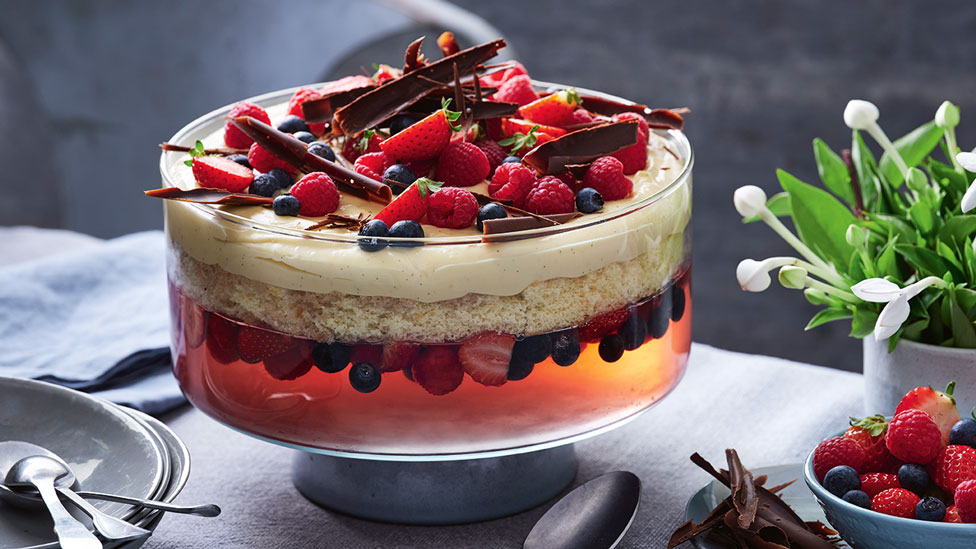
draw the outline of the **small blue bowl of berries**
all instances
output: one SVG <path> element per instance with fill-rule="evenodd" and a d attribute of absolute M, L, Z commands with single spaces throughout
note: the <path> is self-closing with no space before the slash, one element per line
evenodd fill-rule
<path fill-rule="evenodd" d="M 907 393 L 890 418 L 880 415 L 851 420 L 850 428 L 837 436 L 822 441 L 807 458 L 804 468 L 805 482 L 823 509 L 828 522 L 850 546 L 856 549 L 976 548 L 976 419 L 962 419 L 957 411 L 951 385 L 944 392 L 921 386 Z"/>

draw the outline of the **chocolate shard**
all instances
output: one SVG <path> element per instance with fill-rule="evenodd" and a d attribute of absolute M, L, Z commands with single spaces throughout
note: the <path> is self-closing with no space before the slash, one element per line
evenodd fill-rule
<path fill-rule="evenodd" d="M 578 182 L 582 183 L 586 173 L 591 163 L 587 162 L 588 163 L 574 164 L 568 164 L 564 167 L 576 178 Z"/>
<path fill-rule="evenodd" d="M 657 129 L 669 129 L 682 130 L 684 123 L 683 117 L 672 110 L 666 109 L 654 109 L 647 113 L 644 117 L 647 122 L 649 127 Z"/>
<path fill-rule="evenodd" d="M 403 72 L 406 73 L 417 69 L 424 66 L 425 62 L 423 56 L 420 52 L 421 45 L 425 37 L 421 36 L 409 44 L 406 49 L 404 58 L 405 62 Z"/>
<path fill-rule="evenodd" d="M 306 122 L 313 123 L 330 122 L 335 111 L 362 95 L 375 88 L 375 86 L 364 86 L 356 88 L 335 92 L 316 99 L 305 102 L 301 106 Z"/>
<path fill-rule="evenodd" d="M 468 105 L 470 116 L 472 120 L 481 120 L 511 116 L 517 113 L 519 106 L 517 103 L 498 102 L 488 101 L 478 101 Z"/>
<path fill-rule="evenodd" d="M 590 162 L 602 156 L 608 155 L 638 142 L 639 129 L 638 120 L 625 120 L 570 132 L 536 147 L 523 156 L 523 162 L 542 174 L 554 174 L 566 171 L 568 165 L 580 164 Z"/>
<path fill-rule="evenodd" d="M 333 116 L 333 130 L 348 135 L 354 135 L 372 127 L 400 111 L 405 109 L 436 88 L 449 85 L 454 77 L 454 65 L 461 74 L 470 73 L 476 66 L 493 57 L 506 45 L 503 39 L 493 41 L 466 49 L 404 74 L 364 94 L 336 111 Z"/>
<path fill-rule="evenodd" d="M 147 196 L 165 199 L 206 204 L 247 205 L 268 205 L 273 202 L 273 198 L 250 194 L 240 193 L 232 193 L 222 190 L 206 188 L 199 188 L 188 190 L 184 190 L 177 187 L 166 187 L 168 188 L 155 189 L 144 191 Z"/>
<path fill-rule="evenodd" d="M 624 103 L 597 96 L 581 94 L 583 105 L 588 111 L 606 116 L 629 112 L 640 114 L 644 117 L 650 127 L 658 129 L 672 129 L 681 130 L 683 126 L 683 118 L 680 113 L 689 111 L 685 109 L 651 109 L 645 105 L 633 103 Z"/>
<path fill-rule="evenodd" d="M 544 216 L 524 216 L 485 220 L 483 223 L 485 235 L 491 235 L 521 231 L 563 224 L 582 215 L 574 211 L 573 213 L 559 214 Z"/>
<path fill-rule="evenodd" d="M 229 119 L 235 126 L 281 160 L 306 173 L 319 171 L 328 174 L 336 183 L 340 190 L 349 194 L 384 204 L 389 203 L 392 198 L 392 191 L 388 185 L 360 174 L 341 165 L 308 152 L 305 143 L 260 121 L 248 116 Z"/>
<path fill-rule="evenodd" d="M 743 467 L 735 451 L 730 448 L 727 452 L 729 467 L 729 475 L 732 492 L 732 501 L 738 514 L 738 523 L 741 528 L 748 528 L 755 520 L 758 507 L 758 497 L 756 493 L 756 487 L 751 473 Z"/>
<path fill-rule="evenodd" d="M 448 56 L 456 53 L 460 51 L 460 48 L 453 33 L 446 31 L 437 38 L 437 43 L 443 55 Z"/>

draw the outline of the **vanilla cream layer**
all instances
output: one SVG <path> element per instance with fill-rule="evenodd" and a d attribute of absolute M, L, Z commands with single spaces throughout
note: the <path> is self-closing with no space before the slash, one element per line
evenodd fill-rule
<path fill-rule="evenodd" d="M 344 229 L 303 231 L 317 219 L 277 216 L 268 208 L 253 206 L 205 206 L 165 200 L 166 229 L 173 242 L 194 259 L 250 279 L 288 289 L 321 293 L 338 292 L 352 295 L 403 298 L 428 303 L 455 299 L 470 294 L 509 296 L 519 294 L 535 281 L 579 277 L 613 263 L 627 261 L 646 253 L 670 264 L 666 270 L 673 274 L 681 260 L 664 251 L 663 243 L 671 236 L 682 234 L 690 219 L 690 173 L 685 183 L 673 186 L 651 203 L 650 198 L 667 187 L 681 173 L 688 160 L 687 147 L 673 136 L 651 133 L 648 169 L 633 175 L 634 193 L 629 199 L 607 202 L 601 215 L 585 215 L 566 226 L 590 225 L 561 233 L 509 242 L 430 245 L 410 248 L 390 247 L 371 253 L 362 251 L 354 241 L 355 233 Z M 190 168 L 183 164 L 187 154 L 169 152 L 164 160 L 164 186 L 196 187 Z M 344 215 L 376 214 L 383 206 L 343 194 L 337 213 Z M 427 237 L 478 237 L 476 229 L 448 230 L 424 224 Z M 187 135 L 184 145 L 200 138 L 207 147 L 224 147 L 222 128 L 207 135 Z M 283 116 L 283 105 L 267 109 L 274 124 Z M 485 193 L 486 183 L 471 189 Z M 628 206 L 636 209 L 620 216 Z"/>

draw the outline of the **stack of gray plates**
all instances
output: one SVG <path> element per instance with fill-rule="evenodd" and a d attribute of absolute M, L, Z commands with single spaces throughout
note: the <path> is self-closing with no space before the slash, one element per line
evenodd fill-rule
<path fill-rule="evenodd" d="M 157 420 L 138 411 L 116 405 L 73 390 L 42 382 L 0 377 L 0 441 L 17 440 L 33 443 L 54 452 L 70 466 L 83 490 L 172 502 L 185 485 L 189 474 L 190 459 L 186 446 L 170 429 Z M 50 519 L 44 508 L 25 510 L 0 501 L 0 549 L 54 549 L 58 547 Z M 162 518 L 162 513 L 106 501 L 88 500 L 99 510 L 149 530 L 154 530 Z M 142 545 L 146 540 L 124 543 L 105 542 L 105 548 L 133 549 Z M 72 513 L 91 528 L 90 520 L 73 509 Z M 0 471 L 0 481 L 7 472 Z"/>

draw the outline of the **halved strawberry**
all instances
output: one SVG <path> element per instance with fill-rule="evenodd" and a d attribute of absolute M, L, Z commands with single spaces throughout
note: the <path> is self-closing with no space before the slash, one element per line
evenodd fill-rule
<path fill-rule="evenodd" d="M 552 126 L 546 126 L 518 119 L 501 119 L 501 131 L 505 138 L 498 141 L 499 145 L 511 146 L 511 154 L 522 155 L 538 145 L 554 139 L 566 133 L 564 129 Z"/>
<path fill-rule="evenodd" d="M 188 347 L 192 349 L 199 347 L 202 343 L 204 339 L 206 328 L 206 312 L 187 297 L 181 293 L 179 297 L 180 317 L 182 322 L 183 336 L 185 342 Z"/>
<path fill-rule="evenodd" d="M 428 392 L 434 395 L 445 395 L 455 390 L 463 381 L 464 371 L 458 357 L 457 347 L 444 345 L 429 346 L 423 350 L 414 362 L 410 371 L 415 381 L 419 384 Z"/>
<path fill-rule="evenodd" d="M 264 360 L 264 366 L 267 373 L 276 380 L 287 381 L 296 379 L 309 372 L 313 365 L 311 354 L 312 344 L 306 340 L 298 340 L 296 344 L 285 352 L 268 358 Z"/>
<path fill-rule="evenodd" d="M 383 350 L 380 368 L 381 372 L 391 372 L 401 370 L 411 365 L 419 353 L 420 349 L 419 345 L 405 342 L 395 342 L 383 346 Z"/>
<path fill-rule="evenodd" d="M 444 108 L 411 125 L 382 142 L 380 146 L 383 151 L 400 161 L 426 160 L 436 157 L 449 144 L 453 129 L 452 122 L 458 118 L 459 114 L 448 110 Z"/>
<path fill-rule="evenodd" d="M 373 130 L 368 130 L 360 135 L 346 138 L 341 151 L 341 156 L 350 162 L 355 162 L 359 156 L 364 154 L 382 152 L 380 145 L 383 141 L 383 138 Z"/>
<path fill-rule="evenodd" d="M 956 382 L 950 382 L 945 392 L 937 391 L 929 387 L 918 387 L 908 392 L 901 401 L 895 411 L 895 415 L 907 409 L 919 409 L 929 414 L 938 426 L 942 435 L 942 446 L 948 445 L 949 437 L 952 426 L 961 419 L 955 401 L 952 396 Z"/>
<path fill-rule="evenodd" d="M 247 189 L 254 177 L 252 170 L 225 157 L 215 156 L 197 156 L 192 159 L 192 173 L 200 186 L 206 188 L 213 188 L 235 193 L 242 192 Z"/>
<path fill-rule="evenodd" d="M 388 80 L 391 80 L 397 78 L 402 75 L 402 70 L 385 64 L 381 64 L 377 66 L 372 78 L 377 84 L 381 84 Z"/>
<path fill-rule="evenodd" d="M 519 117 L 542 125 L 559 126 L 569 125 L 575 123 L 573 113 L 581 103 L 580 97 L 575 89 L 571 88 L 567 90 L 562 90 L 539 99 L 521 107 L 518 111 Z"/>
<path fill-rule="evenodd" d="M 621 310 L 602 314 L 589 320 L 579 327 L 578 332 L 580 342 L 592 342 L 597 341 L 604 336 L 616 331 L 622 326 L 629 316 L 628 310 Z"/>
<path fill-rule="evenodd" d="M 504 384 L 507 380 L 512 351 L 516 339 L 510 335 L 489 333 L 477 336 L 463 343 L 458 353 L 463 368 L 475 381 L 488 386 L 499 386 Z"/>
<path fill-rule="evenodd" d="M 565 129 L 549 125 L 541 124 L 525 120 L 513 118 L 507 118 L 501 120 L 501 125 L 502 135 L 509 136 L 519 133 L 526 134 L 537 125 L 536 134 L 548 134 L 554 137 L 558 137 L 567 133 Z"/>
<path fill-rule="evenodd" d="M 207 323 L 207 327 L 206 346 L 213 358 L 220 363 L 225 364 L 229 364 L 239 359 L 238 351 L 236 346 L 238 326 L 237 324 L 217 314 L 210 314 Z"/>
<path fill-rule="evenodd" d="M 276 355 L 286 352 L 294 345 L 294 340 L 289 336 L 277 332 L 249 326 L 245 326 L 240 329 L 237 335 L 237 346 L 240 357 L 245 362 L 254 364 Z"/>
<path fill-rule="evenodd" d="M 441 188 L 441 183 L 425 178 L 419 178 L 389 204 L 382 209 L 374 218 L 385 222 L 389 228 L 397 221 L 406 220 L 421 221 L 427 213 L 427 200 L 430 195 Z"/>

